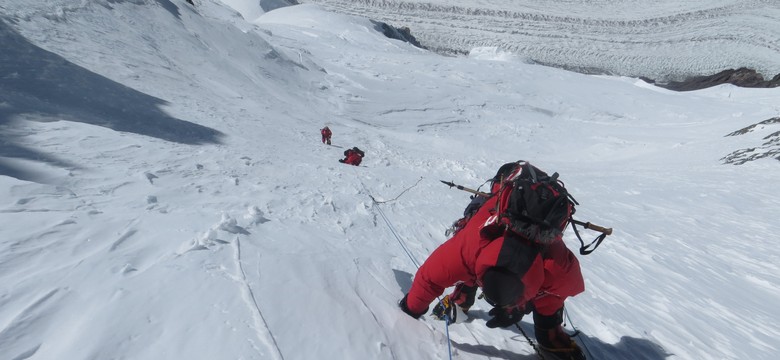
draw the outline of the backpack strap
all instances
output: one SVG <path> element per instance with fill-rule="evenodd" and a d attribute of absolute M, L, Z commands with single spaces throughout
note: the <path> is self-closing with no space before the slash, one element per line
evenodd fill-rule
<path fill-rule="evenodd" d="M 534 183 L 538 182 L 539 180 L 535 170 L 534 171 L 534 167 L 527 163 L 523 164 L 524 170 L 527 170 L 529 173 L 531 177 L 531 182 Z"/>

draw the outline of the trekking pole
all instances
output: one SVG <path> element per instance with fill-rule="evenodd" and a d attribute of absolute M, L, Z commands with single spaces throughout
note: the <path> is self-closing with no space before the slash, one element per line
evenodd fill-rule
<path fill-rule="evenodd" d="M 608 228 L 587 222 L 576 220 L 572 218 L 571 222 L 577 225 L 583 226 L 586 229 L 597 231 L 602 233 L 606 235 L 611 235 L 613 230 L 612 228 Z M 450 182 L 439 180 L 443 183 L 448 186 L 480 196 L 487 198 L 491 196 L 491 194 L 486 193 L 475 190 Z"/>
<path fill-rule="evenodd" d="M 612 228 L 608 228 L 590 223 L 577 220 L 571 218 L 570 221 L 573 224 L 572 227 L 577 237 L 581 244 L 580 250 L 580 254 L 587 255 L 594 251 L 601 243 L 605 238 L 607 236 L 612 234 L 613 230 Z M 594 239 L 590 244 L 586 245 L 585 244 L 575 225 L 579 225 L 587 229 L 602 233 Z M 450 182 L 439 180 L 444 184 L 454 188 L 487 198 L 491 197 L 491 194 L 486 193 L 475 190 Z"/>
<path fill-rule="evenodd" d="M 611 235 L 613 230 L 612 228 L 607 228 L 593 224 L 589 222 L 584 222 L 573 219 L 571 219 L 571 222 L 578 225 L 582 226 L 586 229 L 588 229 L 600 232 L 607 235 Z"/>
<path fill-rule="evenodd" d="M 612 234 L 612 228 L 606 228 L 601 226 L 595 225 L 589 222 L 584 222 L 576 220 L 571 217 L 570 221 L 572 224 L 572 228 L 581 245 L 579 252 L 583 255 L 587 255 L 593 252 L 601 243 L 607 236 Z M 587 245 L 586 246 L 583 240 L 577 229 L 576 225 L 580 225 L 587 229 L 593 230 L 602 233 L 595 238 L 592 242 Z"/>
<path fill-rule="evenodd" d="M 473 194 L 487 198 L 491 196 L 491 194 L 486 193 L 475 190 L 459 185 L 456 184 L 452 182 L 448 182 L 440 180 L 440 182 L 441 182 L 450 187 L 454 187 L 459 190 L 465 191 Z"/>

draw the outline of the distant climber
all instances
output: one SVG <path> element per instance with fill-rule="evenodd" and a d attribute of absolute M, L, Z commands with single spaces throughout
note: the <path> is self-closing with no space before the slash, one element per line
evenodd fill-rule
<path fill-rule="evenodd" d="M 362 161 L 362 158 L 366 155 L 363 151 L 356 147 L 344 151 L 345 159 L 340 159 L 339 162 L 356 166 L 359 166 Z"/>
<path fill-rule="evenodd" d="M 322 143 L 326 143 L 327 145 L 331 145 L 331 140 L 332 132 L 327 125 L 321 130 L 322 139 Z"/>

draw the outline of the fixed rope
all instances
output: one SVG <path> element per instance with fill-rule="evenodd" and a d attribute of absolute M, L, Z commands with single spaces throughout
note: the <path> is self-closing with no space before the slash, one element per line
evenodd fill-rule
<path fill-rule="evenodd" d="M 366 193 L 371 199 L 374 206 L 377 210 L 391 232 L 399 244 L 416 268 L 419 270 L 420 266 L 419 262 L 414 257 L 408 247 L 399 235 L 392 223 L 381 208 L 377 205 L 381 204 L 379 203 L 368 190 L 364 183 L 359 178 L 358 180 Z M 445 333 L 447 338 L 448 352 L 448 356 L 449 360 L 452 360 L 452 349 L 451 340 L 449 332 L 449 328 L 450 320 L 448 316 L 445 316 Z M 404 190 L 396 199 L 411 188 Z M 422 176 L 413 187 L 417 185 L 422 180 Z M 441 304 L 442 301 L 440 297 L 436 297 Z"/>
<path fill-rule="evenodd" d="M 546 360 L 544 356 L 541 352 L 536 344 L 526 333 L 519 324 L 520 323 L 514 323 L 517 328 L 525 338 L 530 345 L 534 350 L 541 360 Z"/>
<path fill-rule="evenodd" d="M 580 332 L 574 325 L 569 314 L 568 310 L 564 307 L 564 316 L 571 327 L 574 331 L 573 337 L 578 337 L 580 333 Z M 580 338 L 580 343 L 587 354 L 587 358 L 590 359 L 594 359 L 585 341 L 584 342 L 585 338 Z"/>
<path fill-rule="evenodd" d="M 419 262 L 413 256 L 403 240 L 400 237 L 392 224 L 382 209 L 378 206 L 379 204 L 369 192 L 369 197 L 371 198 L 373 203 L 388 227 L 398 242 L 401 247 L 418 270 L 419 270 L 420 266 Z M 448 356 L 450 360 L 452 360 L 452 355 L 451 340 L 449 332 L 449 328 L 450 320 L 448 315 L 445 315 L 445 332 L 447 337 L 448 351 Z M 442 301 L 440 297 L 437 298 L 440 304 Z M 363 185 L 363 186 L 365 190 L 365 185 Z"/>
<path fill-rule="evenodd" d="M 416 268 L 419 269 L 420 265 L 399 235 L 390 221 L 387 217 L 383 210 L 378 206 L 379 204 L 373 196 L 366 190 L 367 194 L 371 199 L 377 210 L 391 232 L 401 247 L 407 255 Z M 361 181 L 361 185 L 365 188 Z"/>
<path fill-rule="evenodd" d="M 403 191 L 397 196 L 394 198 L 390 200 L 381 201 L 377 201 L 373 196 L 369 195 L 371 197 L 375 204 L 382 204 L 391 202 L 396 200 L 402 196 L 405 193 L 418 185 L 423 179 L 422 175 L 415 184 L 409 187 Z M 365 186 L 364 186 L 361 181 L 361 186 L 362 184 L 365 190 Z"/>

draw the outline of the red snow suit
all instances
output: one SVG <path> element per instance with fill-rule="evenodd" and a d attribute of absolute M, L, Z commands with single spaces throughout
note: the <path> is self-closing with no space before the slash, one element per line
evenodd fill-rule
<path fill-rule="evenodd" d="M 340 162 L 356 166 L 359 166 L 364 156 L 364 152 L 356 147 L 349 149 L 344 152 L 345 158 L 338 161 Z"/>
<path fill-rule="evenodd" d="M 362 158 L 357 152 L 350 152 L 350 153 L 347 157 L 344 162 L 348 164 L 356 166 L 360 165 Z"/>
<path fill-rule="evenodd" d="M 584 291 L 584 283 L 578 261 L 574 255 L 559 238 L 545 249 L 509 232 L 502 235 L 495 223 L 496 202 L 499 197 L 495 196 L 487 200 L 463 229 L 437 248 L 419 268 L 407 297 L 406 304 L 409 310 L 414 313 L 424 313 L 432 301 L 442 294 L 444 290 L 461 280 L 468 286 L 478 285 L 483 288 L 483 276 L 488 269 L 496 267 L 509 269 L 518 275 L 519 286 L 512 284 L 521 291 L 515 303 L 522 308 L 531 303 L 540 315 L 550 315 L 562 307 L 565 299 Z"/>
<path fill-rule="evenodd" d="M 324 143 L 328 143 L 326 144 L 331 145 L 331 140 L 332 132 L 327 126 L 322 129 L 321 128 L 322 142 Z"/>

